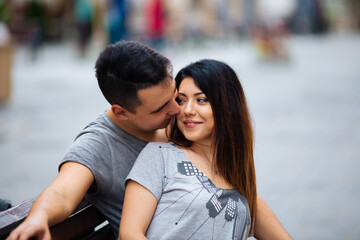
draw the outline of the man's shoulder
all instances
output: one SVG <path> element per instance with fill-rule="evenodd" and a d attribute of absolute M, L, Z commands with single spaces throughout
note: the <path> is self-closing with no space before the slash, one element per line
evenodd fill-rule
<path fill-rule="evenodd" d="M 126 135 L 114 126 L 115 125 L 109 117 L 107 117 L 106 113 L 102 113 L 83 128 L 77 136 L 76 139 L 80 138 L 81 137 L 91 137 L 96 136 L 101 138 L 102 137 L 106 137 L 110 136 L 119 137 L 122 135 Z"/>

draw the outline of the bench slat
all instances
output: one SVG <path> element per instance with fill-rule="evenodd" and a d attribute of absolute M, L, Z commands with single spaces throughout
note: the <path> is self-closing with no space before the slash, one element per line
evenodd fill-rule
<path fill-rule="evenodd" d="M 103 227 L 85 238 L 82 239 L 86 240 L 115 240 L 115 237 L 113 232 L 110 226 L 111 225 L 107 225 Z"/>
<path fill-rule="evenodd" d="M 15 228 L 21 223 L 22 223 L 28 214 L 32 205 L 36 198 L 35 198 L 28 200 L 21 203 L 16 206 L 9 209 L 5 211 L 0 212 L 0 240 L 5 239 L 6 236 Z"/>
<path fill-rule="evenodd" d="M 69 217 L 67 220 L 60 223 L 54 226 L 50 229 L 53 240 L 74 239 L 78 238 L 83 239 L 83 236 L 87 236 L 93 232 L 95 227 L 96 227 L 102 223 L 106 220 L 102 213 L 96 208 L 92 205 L 90 205 Z"/>
<path fill-rule="evenodd" d="M 84 199 L 69 218 L 58 224 L 50 228 L 51 235 L 53 240 L 74 239 L 86 239 L 90 240 L 105 239 L 115 239 L 115 236 L 108 223 L 104 224 L 100 229 L 96 228 L 96 232 L 94 229 L 107 220 L 99 210 Z M 0 213 L 0 240 L 4 240 L 12 230 L 25 220 L 32 205 L 36 198 L 32 199 L 21 203 L 20 204 Z"/>

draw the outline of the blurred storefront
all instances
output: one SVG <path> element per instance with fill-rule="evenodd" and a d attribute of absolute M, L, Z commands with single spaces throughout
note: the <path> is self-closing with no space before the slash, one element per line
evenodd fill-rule
<path fill-rule="evenodd" d="M 12 59 L 12 46 L 8 43 L 0 43 L 0 95 L 0 102 L 6 101 L 10 98 L 11 92 L 11 79 Z M 1 29 L 0 31 L 0 33 L 3 33 Z M 2 28 L 2 26 L 0 26 L 0 28 Z"/>
<path fill-rule="evenodd" d="M 248 27 L 258 24 L 267 24 L 273 21 L 284 20 L 292 32 L 307 33 L 333 31 L 360 31 L 360 4 L 358 0 L 285 0 L 281 1 L 259 0 L 184 0 L 180 1 L 174 0 L 81 0 L 91 6 L 91 42 L 100 46 L 122 39 L 134 39 L 152 42 L 178 43 L 190 38 L 222 38 L 248 34 Z M 1 0 L 10 8 L 10 18 L 7 22 L 15 43 L 26 44 L 35 49 L 45 41 L 60 41 L 77 39 L 76 8 L 77 1 L 57 0 Z"/>
<path fill-rule="evenodd" d="M 11 80 L 12 58 L 11 33 L 10 32 L 7 24 L 10 18 L 10 13 L 8 7 L 4 4 L 0 2 L 0 102 L 6 101 L 10 98 L 11 92 Z"/>
<path fill-rule="evenodd" d="M 69 42 L 74 43 L 81 57 L 85 57 L 88 51 L 100 51 L 108 44 L 123 39 L 139 40 L 156 48 L 160 48 L 166 44 L 172 46 L 188 42 L 199 44 L 205 39 L 233 39 L 238 40 L 247 39 L 253 41 L 259 52 L 264 58 L 289 59 L 289 54 L 286 49 L 286 39 L 293 34 L 325 34 L 331 32 L 360 32 L 360 0 L 284 0 L 280 1 L 262 0 L 111 0 L 0 0 L 0 58 L 1 62 L 0 71 L 0 99 L 9 99 L 11 94 L 11 85 L 12 53 L 18 45 L 28 47 L 32 61 L 38 59 L 38 52 L 44 43 L 60 43 Z"/>

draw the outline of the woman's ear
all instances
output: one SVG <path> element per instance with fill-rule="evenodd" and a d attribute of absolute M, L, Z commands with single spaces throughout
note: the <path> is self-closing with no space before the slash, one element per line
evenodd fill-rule
<path fill-rule="evenodd" d="M 126 110 L 122 107 L 119 105 L 116 104 L 112 105 L 111 109 L 115 117 L 120 120 L 128 120 L 127 110 Z"/>

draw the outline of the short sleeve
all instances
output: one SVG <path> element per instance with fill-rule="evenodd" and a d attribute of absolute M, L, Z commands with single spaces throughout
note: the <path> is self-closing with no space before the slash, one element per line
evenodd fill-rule
<path fill-rule="evenodd" d="M 112 174 L 109 160 L 103 158 L 106 156 L 105 158 L 111 155 L 109 145 L 106 139 L 103 135 L 98 133 L 94 132 L 87 131 L 86 134 L 81 134 L 69 148 L 65 154 L 59 166 L 59 170 L 64 163 L 70 161 L 79 163 L 87 167 L 91 171 L 94 176 L 98 191 L 103 192 L 107 192 L 111 188 L 112 184 L 111 178 Z M 98 184 L 103 183 L 105 184 Z"/>
<path fill-rule="evenodd" d="M 138 157 L 133 167 L 125 181 L 125 185 L 128 180 L 132 180 L 138 183 L 146 188 L 159 200 L 161 196 L 163 190 L 165 171 L 163 156 L 161 149 L 161 145 L 156 143 L 149 143 L 141 152 Z"/>

